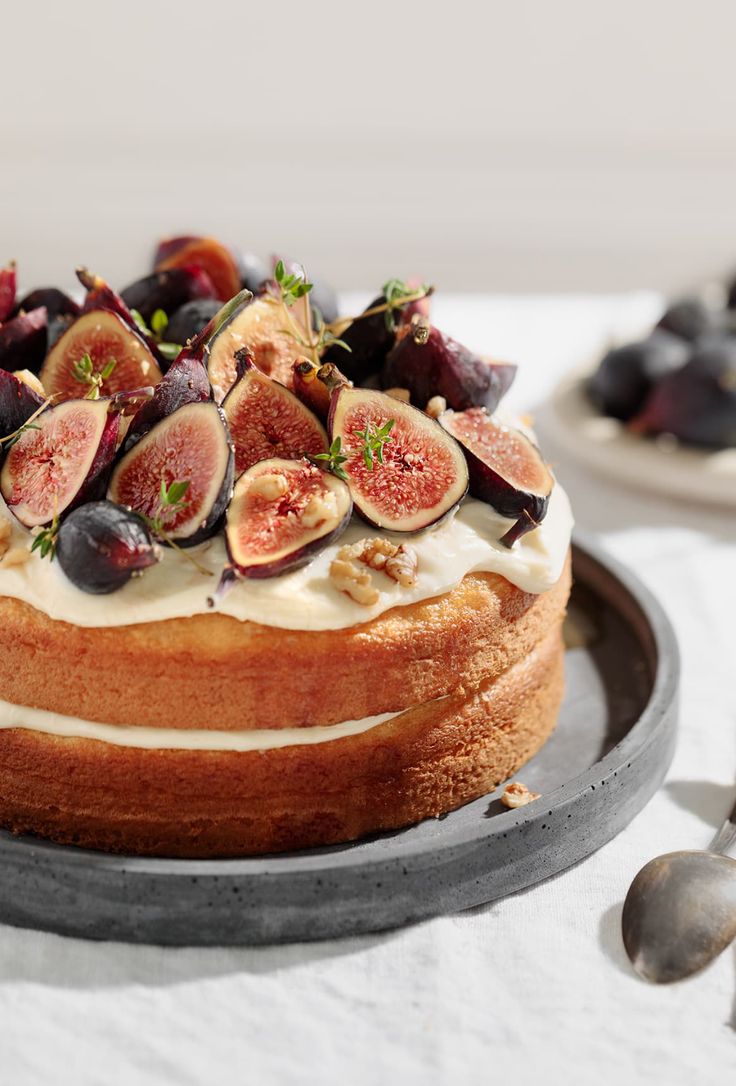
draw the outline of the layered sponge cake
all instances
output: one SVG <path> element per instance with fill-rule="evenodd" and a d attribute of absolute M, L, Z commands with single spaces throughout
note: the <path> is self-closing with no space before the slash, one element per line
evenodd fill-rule
<path fill-rule="evenodd" d="M 97 277 L 86 277 L 87 296 L 38 364 L 39 385 L 0 355 L 0 437 L 3 442 L 0 518 L 0 826 L 72 845 L 132 854 L 192 857 L 237 856 L 339 843 L 438 816 L 494 789 L 541 748 L 555 726 L 563 691 L 562 623 L 570 587 L 571 508 L 524 425 L 498 412 L 512 373 L 471 353 L 433 327 L 426 311 L 428 292 L 390 281 L 364 314 L 326 322 L 310 308 L 307 276 L 279 265 L 260 292 L 242 292 L 222 307 L 215 295 L 184 343 L 170 344 Z M 137 336 L 117 388 L 105 343 L 113 315 L 117 354 Z M 143 345 L 157 366 L 136 374 Z M 269 320 L 278 331 L 266 365 Z"/>

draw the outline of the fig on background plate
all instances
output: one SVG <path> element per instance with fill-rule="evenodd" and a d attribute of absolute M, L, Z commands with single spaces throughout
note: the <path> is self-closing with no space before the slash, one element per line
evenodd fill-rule
<path fill-rule="evenodd" d="M 160 240 L 154 258 L 154 271 L 161 271 L 174 268 L 197 267 L 207 274 L 215 289 L 217 297 L 224 302 L 236 295 L 241 289 L 241 276 L 237 259 L 230 249 L 215 238 L 194 236 L 178 236 Z"/>
<path fill-rule="evenodd" d="M 501 541 L 510 546 L 522 535 L 538 526 L 546 514 L 554 480 L 535 445 L 525 434 L 495 418 L 482 408 L 472 408 L 462 412 L 446 411 L 438 421 L 461 445 L 468 461 L 471 494 L 490 505 L 502 516 L 517 521 Z"/>
<path fill-rule="evenodd" d="M 122 588 L 133 575 L 157 563 L 160 557 L 159 551 L 144 520 L 133 511 L 104 500 L 87 503 L 73 510 L 60 526 L 56 539 L 55 554 L 65 575 L 78 589 L 93 594 L 107 594 Z"/>
<path fill-rule="evenodd" d="M 9 371 L 27 369 L 34 373 L 38 372 L 45 358 L 47 346 L 47 313 L 45 307 L 40 307 L 28 313 L 21 313 L 0 326 L 0 367 Z"/>
<path fill-rule="evenodd" d="M 435 395 L 442 396 L 450 409 L 461 411 L 474 406 L 482 406 L 493 412 L 515 378 L 517 367 L 511 364 L 487 361 L 421 319 L 400 330 L 396 345 L 388 356 L 382 374 L 383 388 L 399 387 L 409 389 L 414 403 L 422 408 Z"/>
<path fill-rule="evenodd" d="M 49 407 L 36 417 L 33 427 L 23 431 L 7 451 L 0 476 L 0 489 L 6 504 L 19 521 L 27 527 L 47 524 L 79 505 L 102 495 L 116 450 L 119 425 L 119 414 L 109 411 L 109 401 L 77 399 Z"/>
<path fill-rule="evenodd" d="M 259 462 L 242 474 L 237 482 L 226 518 L 226 542 L 232 565 L 224 573 L 221 588 L 235 577 L 264 578 L 282 574 L 305 564 L 344 531 L 350 519 L 352 504 L 348 486 L 337 477 L 321 470 L 309 461 L 275 458 Z"/>
<path fill-rule="evenodd" d="M 5 322 L 14 310 L 16 293 L 16 266 L 14 261 L 10 261 L 6 266 L 0 269 L 0 323 Z"/>
<path fill-rule="evenodd" d="M 326 431 L 314 414 L 291 392 L 282 385 L 268 377 L 257 368 L 246 350 L 242 349 L 235 353 L 240 376 L 225 398 L 222 405 L 235 449 L 235 473 L 239 475 L 258 461 L 275 458 L 294 459 L 325 452 L 328 446 Z"/>
<path fill-rule="evenodd" d="M 87 356 L 90 360 L 93 374 L 108 372 L 99 389 L 103 395 L 135 389 L 141 386 L 158 384 L 162 376 L 157 360 L 141 334 L 127 323 L 121 315 L 106 309 L 86 311 L 76 319 L 51 348 L 40 371 L 40 378 L 48 395 L 61 399 L 67 399 L 84 395 L 86 381 L 78 367 Z"/>
<path fill-rule="evenodd" d="M 340 440 L 339 452 L 356 509 L 370 523 L 380 528 L 398 532 L 415 532 L 433 525 L 454 510 L 465 495 L 468 485 L 468 470 L 461 448 L 438 423 L 417 409 L 377 391 L 342 386 L 333 391 L 328 422 L 331 441 Z"/>
<path fill-rule="evenodd" d="M 724 330 L 725 318 L 724 312 L 710 308 L 701 298 L 694 297 L 681 299 L 670 304 L 656 325 L 657 329 L 663 329 L 688 341 L 693 342 L 708 334 L 718 334 Z"/>
<path fill-rule="evenodd" d="M 155 272 L 133 282 L 121 291 L 121 298 L 130 310 L 136 310 L 148 325 L 156 310 L 163 310 L 169 317 L 187 303 L 204 299 L 218 301 L 217 291 L 207 273 L 197 266 L 190 267 L 177 267 Z M 166 333 L 171 342 L 183 343 L 187 340 L 174 338 L 167 327 Z"/>
<path fill-rule="evenodd" d="M 661 329 L 655 331 L 643 341 L 613 348 L 603 357 L 596 371 L 589 379 L 587 387 L 589 398 L 603 414 L 626 421 L 639 411 L 651 387 L 665 375 L 683 366 L 691 354 L 691 345 L 678 336 Z"/>
<path fill-rule="evenodd" d="M 164 540 L 190 545 L 203 541 L 216 531 L 231 494 L 233 479 L 233 453 L 222 411 L 212 402 L 193 402 L 180 407 L 155 425 L 122 458 L 113 471 L 107 494 L 109 500 L 132 509 L 154 522 L 158 519 Z M 182 500 L 168 506 L 162 497 L 175 482 L 186 487 Z"/>
<path fill-rule="evenodd" d="M 43 398 L 23 380 L 16 376 L 0 368 L 0 440 L 7 438 L 25 424 L 28 420 L 43 404 Z"/>
<path fill-rule="evenodd" d="M 647 434 L 668 433 L 682 441 L 710 448 L 736 447 L 736 337 L 705 343 L 695 351 L 685 366 L 665 376 L 655 384 L 644 404 L 641 413 L 631 421 L 630 428 L 634 433 Z"/>
<path fill-rule="evenodd" d="M 170 342 L 185 345 L 199 334 L 222 307 L 218 299 L 197 299 L 186 303 L 172 313 L 166 328 L 166 335 Z"/>

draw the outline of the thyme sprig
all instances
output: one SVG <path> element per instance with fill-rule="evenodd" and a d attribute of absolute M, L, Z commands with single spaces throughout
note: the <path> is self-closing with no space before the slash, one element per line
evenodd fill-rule
<path fill-rule="evenodd" d="M 167 525 L 178 513 L 187 508 L 190 503 L 184 499 L 190 487 L 190 480 L 174 480 L 168 486 L 162 477 L 159 492 L 159 500 L 155 511 L 153 515 L 140 514 L 153 535 L 180 553 L 203 575 L 212 576 L 212 571 L 207 569 L 196 560 L 188 551 L 177 544 L 170 534 Z"/>
<path fill-rule="evenodd" d="M 51 524 L 45 528 L 36 531 L 34 539 L 31 545 L 31 552 L 38 551 L 42 559 L 48 557 L 50 561 L 53 561 L 55 556 L 59 530 L 59 520 L 58 513 L 55 508 L 54 515 Z"/>
<path fill-rule="evenodd" d="M 319 462 L 319 467 L 323 462 L 327 470 L 344 481 L 348 482 L 348 477 L 342 465 L 349 458 L 341 453 L 342 446 L 341 437 L 337 436 L 331 444 L 328 453 L 313 454 L 307 458 L 314 463 Z"/>
<path fill-rule="evenodd" d="M 85 399 L 95 400 L 99 399 L 101 386 L 105 380 L 109 379 L 117 364 L 117 359 L 111 358 L 100 371 L 96 371 L 91 356 L 86 352 L 71 368 L 72 376 L 79 382 L 88 386 L 88 390 L 85 395 Z"/>
<path fill-rule="evenodd" d="M 358 438 L 363 442 L 362 453 L 365 465 L 368 470 L 373 471 L 376 462 L 384 464 L 384 446 L 393 439 L 390 432 L 395 424 L 395 419 L 390 419 L 380 427 L 371 428 L 368 423 L 363 431 L 354 431 L 354 436 Z"/>
<path fill-rule="evenodd" d="M 39 430 L 42 428 L 34 424 L 35 420 L 47 407 L 51 405 L 55 397 L 51 396 L 46 398 L 43 402 L 29 417 L 23 424 L 14 431 L 0 439 L 0 448 L 5 445 L 8 448 L 15 444 L 24 433 L 29 430 Z"/>
<path fill-rule="evenodd" d="M 136 324 L 142 333 L 153 340 L 162 356 L 168 361 L 172 361 L 178 356 L 182 349 L 182 345 L 165 340 L 165 334 L 169 323 L 169 319 L 165 311 L 161 308 L 154 310 L 148 325 L 139 311 L 135 309 L 129 310 Z"/>
<path fill-rule="evenodd" d="M 274 280 L 279 293 L 279 299 L 287 308 L 291 308 L 295 302 L 304 297 L 313 289 L 313 284 L 308 281 L 304 269 L 299 266 L 299 270 L 291 274 L 287 274 L 283 260 L 279 260 L 274 271 Z"/>

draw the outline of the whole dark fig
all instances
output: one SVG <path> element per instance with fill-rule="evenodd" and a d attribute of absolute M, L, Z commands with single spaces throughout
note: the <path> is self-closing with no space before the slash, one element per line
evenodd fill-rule
<path fill-rule="evenodd" d="M 215 299 L 198 299 L 188 302 L 173 312 L 166 327 L 166 338 L 171 342 L 183 345 L 195 337 L 221 308 L 221 303 Z"/>
<path fill-rule="evenodd" d="M 475 406 L 485 407 L 492 413 L 512 383 L 516 373 L 516 367 L 510 364 L 487 361 L 425 322 L 421 318 L 399 332 L 396 345 L 387 357 L 382 376 L 383 388 L 407 388 L 416 406 L 423 408 L 433 396 L 442 396 L 450 409 L 460 411 Z"/>
<path fill-rule="evenodd" d="M 159 552 L 143 519 L 132 511 L 109 501 L 98 501 L 83 505 L 69 514 L 60 527 L 56 542 L 56 557 L 67 578 L 82 591 L 93 594 L 107 594 L 122 588 L 133 575 L 155 564 L 159 559 Z"/>

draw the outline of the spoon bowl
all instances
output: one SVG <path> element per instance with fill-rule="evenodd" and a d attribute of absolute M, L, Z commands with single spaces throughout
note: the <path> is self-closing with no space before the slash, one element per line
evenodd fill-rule
<path fill-rule="evenodd" d="M 667 983 L 682 979 L 702 969 L 720 954 L 736 937 L 736 860 L 712 851 L 677 851 L 660 856 L 646 864 L 632 882 L 625 900 L 622 917 L 622 931 L 625 948 L 634 968 L 645 978 L 656 983 Z"/>

